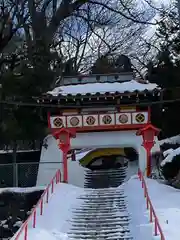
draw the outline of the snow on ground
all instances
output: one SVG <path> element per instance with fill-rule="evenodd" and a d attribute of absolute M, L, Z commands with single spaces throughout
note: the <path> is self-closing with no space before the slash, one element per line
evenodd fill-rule
<path fill-rule="evenodd" d="M 158 218 L 164 234 L 166 240 L 179 240 L 180 232 L 179 224 L 180 220 L 180 190 L 175 189 L 162 183 L 160 183 L 155 180 L 150 179 L 146 179 L 149 195 Z M 152 230 L 152 226 L 149 222 L 149 210 L 147 211 L 145 203 L 145 199 L 144 199 L 140 181 L 138 180 L 137 176 L 132 176 L 129 181 L 125 185 L 125 192 L 128 197 L 129 206 L 129 210 L 132 220 L 130 225 L 133 236 L 136 236 L 134 240 L 145 240 L 143 239 L 149 240 L 153 238 L 147 238 L 151 232 L 153 234 Z"/>
<path fill-rule="evenodd" d="M 79 205 L 83 201 L 77 199 L 80 195 L 84 193 L 84 189 L 67 184 L 60 183 L 55 187 L 55 192 L 50 199 L 48 205 L 45 205 L 43 217 L 38 215 L 37 220 L 37 228 L 33 229 L 31 225 L 29 225 L 28 236 L 28 240 L 37 240 L 41 239 L 46 240 L 64 240 L 68 239 L 66 234 L 69 229 L 69 221 L 72 217 L 72 213 L 71 211 L 72 207 Z M 180 232 L 179 224 L 180 220 L 180 191 L 151 179 L 146 179 L 149 195 L 153 205 L 163 231 L 165 235 L 165 240 L 179 240 Z M 127 182 L 123 183 L 128 202 L 128 210 L 131 216 L 131 221 L 130 228 L 131 232 L 134 237 L 134 240 L 153 240 L 153 231 L 152 224 L 149 223 L 149 212 L 146 208 L 146 203 L 143 194 L 143 190 L 141 186 L 141 183 L 136 175 L 134 175 Z M 22 237 L 18 240 L 23 240 L 23 235 Z"/>
<path fill-rule="evenodd" d="M 76 187 L 72 185 L 68 184 L 61 183 L 57 185 L 56 186 L 55 191 L 51 197 L 48 204 L 44 206 L 44 212 L 42 216 L 39 216 L 39 212 L 36 214 L 38 214 L 37 219 L 37 226 L 34 230 L 32 227 L 32 224 L 29 224 L 28 235 L 28 239 L 31 240 L 31 239 L 36 240 L 42 239 L 45 240 L 53 240 L 57 239 L 59 240 L 63 240 L 67 239 L 66 233 L 69 229 L 69 225 L 68 220 L 71 220 L 71 207 L 75 205 L 80 204 L 81 200 L 78 200 L 77 197 L 81 195 L 84 191 L 83 188 Z M 19 240 L 23 240 L 23 233 L 19 239 Z M 15 239 L 15 235 L 12 239 L 12 240 Z"/>
<path fill-rule="evenodd" d="M 27 239 L 40 240 L 67 240 L 69 239 L 67 235 L 67 234 L 62 233 L 56 230 L 54 230 L 51 232 L 46 231 L 48 230 L 42 229 L 37 228 L 30 232 L 29 238 Z"/>
<path fill-rule="evenodd" d="M 152 240 L 153 232 L 152 228 L 152 224 L 149 223 L 149 219 L 147 214 L 146 203 L 144 198 L 143 191 L 141 185 L 141 183 L 138 178 L 136 174 L 129 179 L 129 181 L 124 184 L 125 194 L 127 196 L 128 202 L 128 210 L 130 214 L 131 219 L 130 228 L 131 233 L 134 238 L 133 240 Z"/>
<path fill-rule="evenodd" d="M 159 183 L 155 180 L 150 179 L 146 179 L 149 195 L 160 223 L 161 226 L 166 240 L 179 240 L 180 238 L 180 229 L 179 225 L 180 221 L 180 190 L 178 190 L 172 187 Z"/>
<path fill-rule="evenodd" d="M 46 188 L 43 186 L 36 186 L 36 187 L 20 188 L 16 187 L 18 188 L 14 187 L 16 188 L 0 188 L 0 194 L 6 192 L 21 193 L 31 193 L 37 191 L 43 190 Z"/>

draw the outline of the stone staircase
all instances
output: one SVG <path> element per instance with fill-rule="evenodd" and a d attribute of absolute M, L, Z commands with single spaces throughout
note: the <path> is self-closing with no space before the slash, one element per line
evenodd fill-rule
<path fill-rule="evenodd" d="M 122 176 L 118 176 L 119 170 L 103 170 L 93 171 L 87 170 L 86 176 L 85 187 L 94 187 L 94 189 L 87 188 L 82 196 L 78 197 L 83 203 L 73 209 L 72 208 L 73 216 L 70 222 L 71 222 L 71 226 L 67 236 L 71 239 L 77 239 L 106 240 L 129 240 L 133 239 L 130 233 L 129 226 L 129 215 L 127 210 L 127 206 L 126 197 L 125 198 L 123 187 L 116 187 L 124 181 L 126 169 L 121 169 L 122 173 Z M 113 176 L 109 173 L 113 172 Z M 98 181 L 99 178 L 100 184 Z M 117 186 L 113 188 L 113 186 Z"/>
<path fill-rule="evenodd" d="M 85 178 L 84 187 L 87 188 L 104 188 L 113 187 L 117 187 L 123 183 L 127 173 L 127 167 L 122 167 L 118 169 L 96 170 L 86 170 L 85 174 Z"/>

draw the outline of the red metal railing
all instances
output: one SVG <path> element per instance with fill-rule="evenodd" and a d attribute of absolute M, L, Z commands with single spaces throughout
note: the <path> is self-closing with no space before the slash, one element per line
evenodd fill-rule
<path fill-rule="evenodd" d="M 54 191 L 54 185 L 59 183 L 60 181 L 61 183 L 61 173 L 58 169 L 55 175 L 52 179 L 51 181 L 44 191 L 40 198 L 38 202 L 34 207 L 30 215 L 27 219 L 23 224 L 19 230 L 19 231 L 14 240 L 19 240 L 21 236 L 24 236 L 20 239 L 27 240 L 28 240 L 28 226 L 31 222 L 34 229 L 36 227 L 37 219 L 37 210 L 39 210 L 40 214 L 40 216 L 43 215 L 44 206 L 45 202 L 46 204 L 50 201 L 49 200 L 50 195 L 52 195 Z"/>
<path fill-rule="evenodd" d="M 149 196 L 147 186 L 143 175 L 141 171 L 139 169 L 138 174 L 138 176 L 142 184 L 142 188 L 144 189 L 144 196 L 146 199 L 146 205 L 148 210 L 149 208 L 150 214 L 150 221 L 151 223 L 154 222 L 154 235 L 157 236 L 160 234 L 160 238 L 161 240 L 165 240 L 165 236 L 164 235 L 161 227 L 159 223 L 159 221 L 156 214 L 151 201 Z"/>

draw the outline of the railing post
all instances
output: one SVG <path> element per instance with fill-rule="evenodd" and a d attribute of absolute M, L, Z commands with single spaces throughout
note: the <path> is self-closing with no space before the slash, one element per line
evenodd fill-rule
<path fill-rule="evenodd" d="M 51 185 L 51 193 L 55 192 L 54 191 L 54 180 L 53 178 Z"/>
<path fill-rule="evenodd" d="M 149 197 L 146 191 L 146 206 L 148 210 L 149 208 Z"/>
<path fill-rule="evenodd" d="M 145 180 L 140 170 L 138 172 L 138 176 L 141 176 L 142 188 L 144 188 L 144 196 L 146 199 L 147 210 L 148 208 L 150 211 L 150 222 L 152 223 L 154 218 L 154 235 L 157 236 L 158 236 L 159 233 L 160 235 L 161 240 L 165 240 L 165 238 L 160 225 L 159 226 L 159 222 L 154 210 L 153 206 L 149 197 L 147 188 Z"/>
<path fill-rule="evenodd" d="M 146 199 L 147 191 L 146 186 L 144 182 L 144 196 Z"/>
<path fill-rule="evenodd" d="M 57 170 L 55 177 L 56 185 L 58 182 L 58 172 Z"/>
<path fill-rule="evenodd" d="M 42 215 L 43 211 L 43 197 L 40 202 L 40 215 Z"/>
<path fill-rule="evenodd" d="M 48 186 L 46 193 L 46 203 L 48 203 L 49 199 L 49 188 Z"/>
<path fill-rule="evenodd" d="M 27 222 L 25 227 L 24 231 L 25 229 L 24 236 L 24 240 L 27 240 L 28 228 L 28 224 Z"/>
<path fill-rule="evenodd" d="M 151 203 L 150 205 L 150 221 L 152 224 L 153 220 L 153 213 Z"/>
<path fill-rule="evenodd" d="M 33 228 L 37 227 L 36 226 L 36 209 L 34 209 L 33 216 Z"/>
<path fill-rule="evenodd" d="M 157 217 L 155 215 L 155 222 L 154 226 L 155 236 L 159 235 L 158 234 L 158 230 L 157 221 Z"/>
<path fill-rule="evenodd" d="M 59 170 L 58 178 L 58 182 L 61 182 L 61 171 Z"/>
<path fill-rule="evenodd" d="M 61 174 L 60 170 L 58 170 L 48 186 L 47 186 L 45 190 L 41 196 L 41 197 L 36 205 L 33 209 L 32 213 L 31 214 L 26 221 L 27 222 L 24 222 L 20 229 L 20 230 L 15 239 L 16 240 L 20 240 L 18 239 L 22 238 L 22 240 L 29 240 L 28 237 L 28 222 L 31 218 L 33 228 L 37 227 L 36 226 L 37 218 L 37 208 L 40 207 L 40 215 L 44 214 L 43 213 L 43 205 L 46 201 L 47 204 L 49 201 L 50 188 L 49 190 L 50 186 L 51 188 L 51 193 L 55 192 L 54 191 L 54 184 L 60 182 L 61 180 Z M 23 233 L 23 237 L 22 235 Z"/>

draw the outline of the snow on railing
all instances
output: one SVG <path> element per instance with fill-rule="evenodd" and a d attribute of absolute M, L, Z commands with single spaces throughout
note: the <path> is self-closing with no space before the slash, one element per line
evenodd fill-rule
<path fill-rule="evenodd" d="M 138 174 L 138 176 L 140 180 L 142 183 L 142 187 L 144 190 L 144 196 L 146 199 L 146 206 L 148 210 L 149 208 L 150 214 L 150 222 L 152 223 L 154 220 L 154 235 L 157 236 L 160 234 L 160 238 L 161 240 L 165 240 L 165 238 L 161 227 L 158 219 L 153 206 L 150 198 L 148 193 L 148 189 L 143 175 L 141 171 L 139 169 Z"/>
<path fill-rule="evenodd" d="M 51 181 L 44 191 L 36 205 L 33 208 L 31 212 L 31 213 L 27 219 L 22 225 L 17 234 L 15 238 L 12 239 L 17 240 L 28 240 L 28 227 L 31 223 L 32 225 L 32 227 L 35 228 L 37 223 L 37 215 L 38 209 L 41 217 L 43 215 L 44 207 L 44 205 L 48 203 L 49 202 L 50 194 L 51 196 L 54 192 L 54 186 L 60 182 L 61 182 L 61 173 L 58 169 L 55 175 L 52 179 Z"/>

